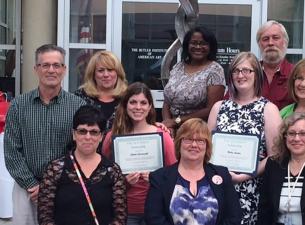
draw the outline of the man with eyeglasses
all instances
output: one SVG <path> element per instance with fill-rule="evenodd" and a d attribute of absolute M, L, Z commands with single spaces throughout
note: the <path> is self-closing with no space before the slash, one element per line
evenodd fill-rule
<path fill-rule="evenodd" d="M 284 26 L 280 23 L 271 19 L 261 26 L 257 32 L 256 39 L 260 49 L 262 57 L 262 62 L 261 62 L 264 73 L 263 96 L 265 97 L 276 105 L 281 109 L 285 106 L 292 103 L 293 101 L 288 92 L 288 79 L 291 72 L 294 66 L 286 60 L 285 57 L 288 45 L 289 39 L 287 32 Z"/>
<path fill-rule="evenodd" d="M 50 161 L 60 157 L 65 153 L 67 143 L 71 141 L 72 119 L 74 114 L 80 106 L 86 103 L 80 98 L 63 90 L 61 84 L 66 71 L 66 67 L 64 63 L 65 53 L 64 49 L 55 45 L 47 44 L 40 47 L 36 50 L 34 70 L 39 80 L 38 88 L 17 97 L 12 101 L 7 115 L 4 139 L 4 150 L 6 166 L 11 175 L 16 180 L 13 190 L 13 217 L 12 222 L 16 225 L 33 225 L 37 224 L 37 200 L 39 189 L 39 183 L 42 178 L 43 172 Z"/>

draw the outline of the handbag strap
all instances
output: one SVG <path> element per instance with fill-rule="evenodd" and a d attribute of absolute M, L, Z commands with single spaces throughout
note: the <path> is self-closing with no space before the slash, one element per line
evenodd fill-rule
<path fill-rule="evenodd" d="M 8 98 L 7 93 L 0 91 L 0 96 L 1 98 L 4 97 L 4 102 L 8 102 Z"/>
<path fill-rule="evenodd" d="M 80 171 L 75 160 L 73 155 L 71 153 L 70 156 L 71 159 L 75 170 L 81 185 L 86 198 L 88 204 L 92 215 L 96 225 L 99 225 L 95 211 L 90 197 L 84 182 L 80 173 Z"/>

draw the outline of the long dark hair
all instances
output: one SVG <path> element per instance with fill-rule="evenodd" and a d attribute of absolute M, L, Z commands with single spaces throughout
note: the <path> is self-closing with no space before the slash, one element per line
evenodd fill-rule
<path fill-rule="evenodd" d="M 146 98 L 147 98 L 148 102 L 151 106 L 151 108 L 146 118 L 147 123 L 150 124 L 154 124 L 156 120 L 156 115 L 155 108 L 154 108 L 152 95 L 149 88 L 143 83 L 139 82 L 135 82 L 129 86 L 122 97 L 120 103 L 117 108 L 114 121 L 113 123 L 112 132 L 113 135 L 120 134 L 126 134 L 131 132 L 133 128 L 133 124 L 131 119 L 127 113 L 127 105 L 128 101 L 133 95 L 137 95 L 143 93 Z"/>

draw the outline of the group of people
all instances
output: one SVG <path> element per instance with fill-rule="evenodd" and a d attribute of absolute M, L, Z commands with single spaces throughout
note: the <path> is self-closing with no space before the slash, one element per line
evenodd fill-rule
<path fill-rule="evenodd" d="M 45 225 L 110 224 L 146 225 L 175 224 L 238 225 L 305 224 L 304 208 L 305 204 L 304 178 L 305 154 L 305 81 L 305 60 L 301 60 L 294 66 L 285 59 L 289 38 L 284 26 L 276 21 L 268 21 L 257 31 L 257 40 L 262 56 L 262 62 L 251 52 L 241 52 L 231 61 L 226 78 L 223 69 L 216 61 L 217 42 L 213 33 L 205 28 L 196 28 L 185 34 L 182 50 L 181 61 L 173 67 L 167 84 L 164 89 L 163 124 L 156 123 L 156 114 L 151 93 L 146 85 L 138 82 L 128 85 L 122 65 L 113 53 L 106 51 L 96 52 L 91 58 L 86 69 L 84 83 L 74 94 L 64 91 L 60 86 L 66 70 L 64 49 L 54 45 L 43 45 L 36 50 L 34 69 L 39 79 L 38 88 L 15 98 L 12 102 L 7 115 L 4 142 L 5 159 L 8 170 L 16 182 L 13 191 L 13 224 Z M 123 174 L 118 164 L 114 162 L 111 148 L 114 135 L 150 134 L 156 132 L 162 133 L 164 150 L 164 167 L 152 172 L 145 171 Z M 257 172 L 254 177 L 247 174 L 233 172 L 222 166 L 210 163 L 212 152 L 211 131 L 217 131 L 238 134 L 259 135 L 259 160 Z"/>

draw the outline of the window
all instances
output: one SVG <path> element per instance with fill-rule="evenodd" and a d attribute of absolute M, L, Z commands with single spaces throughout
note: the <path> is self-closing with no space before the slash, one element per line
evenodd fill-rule
<path fill-rule="evenodd" d="M 253 5 L 249 4 L 242 5 L 240 4 L 199 4 L 199 10 L 200 14 L 199 19 L 199 26 L 204 26 L 211 30 L 215 34 L 218 44 L 218 49 L 217 60 L 223 67 L 226 73 L 229 64 L 236 54 L 243 51 L 254 51 L 254 49 L 251 49 L 251 39 L 252 13 L 252 9 Z"/>
<path fill-rule="evenodd" d="M 58 8 L 63 9 L 63 14 L 59 14 L 59 21 L 63 21 L 58 23 L 58 44 L 63 46 L 66 50 L 69 69 L 69 76 L 66 77 L 64 81 L 64 88 L 72 92 L 73 92 L 82 84 L 85 73 L 85 69 L 89 60 L 94 52 L 98 50 L 106 49 L 106 24 L 107 0 L 67 0 L 63 1 L 58 1 Z"/>
<path fill-rule="evenodd" d="M 106 0 L 71 0 L 70 3 L 71 8 L 70 9 L 70 43 L 106 43 Z"/>
<path fill-rule="evenodd" d="M 15 95 L 15 77 L 20 76 L 20 72 L 16 75 L 16 62 L 20 62 L 20 57 L 16 58 L 16 44 L 17 22 L 21 15 L 16 16 L 16 4 L 21 2 L 20 1 L 4 0 L 0 0 L 0 60 L 0 90 L 7 93 L 8 95 L 13 96 Z M 16 91 L 19 93 L 19 90 Z"/>
<path fill-rule="evenodd" d="M 305 43 L 303 43 L 304 31 L 304 0 L 296 0 L 292 1 L 280 0 L 268 0 L 268 20 L 275 20 L 283 24 L 285 27 L 289 36 L 289 40 L 288 51 L 287 57 L 290 62 L 295 63 L 302 58 L 302 54 L 305 55 Z"/>
<path fill-rule="evenodd" d="M 148 86 L 153 89 L 163 89 L 160 78 L 161 62 L 166 51 L 177 37 L 176 35 L 174 22 L 178 6 L 178 4 L 173 3 L 127 2 L 123 2 L 122 17 L 122 63 L 126 72 L 127 78 L 129 82 L 141 81 L 147 83 Z"/>

